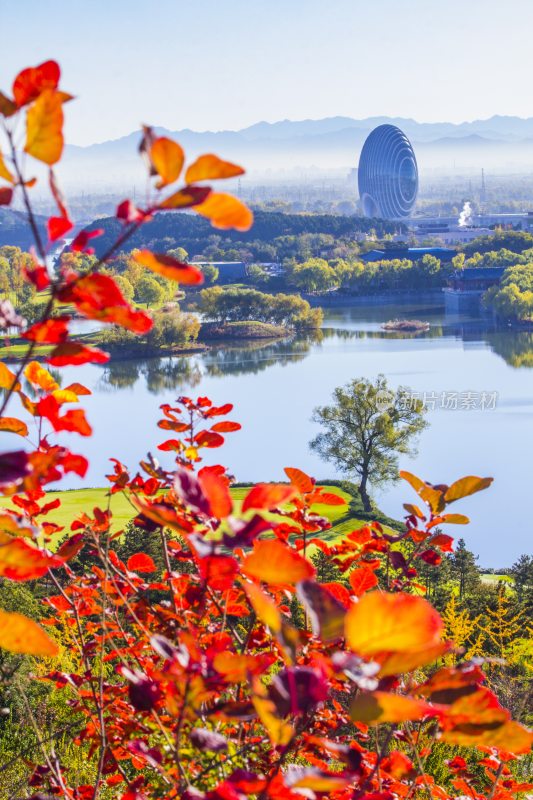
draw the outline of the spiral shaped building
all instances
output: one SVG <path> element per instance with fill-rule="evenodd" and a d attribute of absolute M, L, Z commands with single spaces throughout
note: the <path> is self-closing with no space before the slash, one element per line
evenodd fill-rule
<path fill-rule="evenodd" d="M 409 216 L 414 206 L 418 190 L 418 171 L 416 159 L 412 146 L 405 134 L 398 127 L 388 124 L 383 124 L 374 129 L 365 140 L 360 156 L 358 174 L 358 184 L 363 213 L 367 217 L 377 217 L 391 220 L 404 218 Z"/>

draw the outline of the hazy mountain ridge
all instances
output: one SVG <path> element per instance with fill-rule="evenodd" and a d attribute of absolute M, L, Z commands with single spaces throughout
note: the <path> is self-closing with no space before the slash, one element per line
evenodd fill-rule
<path fill-rule="evenodd" d="M 478 171 L 482 166 L 489 169 L 511 172 L 533 168 L 533 118 L 494 116 L 488 119 L 461 123 L 422 123 L 406 118 L 373 117 L 359 120 L 340 116 L 316 120 L 260 122 L 238 131 L 223 130 L 198 132 L 187 129 L 176 131 L 155 127 L 157 134 L 175 137 L 182 144 L 190 161 L 202 152 L 215 152 L 223 157 L 243 164 L 247 169 L 246 181 L 275 180 L 281 177 L 312 169 L 346 172 L 357 165 L 361 148 L 368 133 L 379 124 L 390 123 L 400 126 L 412 142 L 419 162 L 420 171 L 435 170 L 445 173 L 455 170 Z M 67 145 L 60 171 L 63 181 L 71 190 L 83 187 L 90 191 L 104 188 L 108 191 L 121 191 L 134 185 L 140 189 L 145 185 L 145 171 L 137 151 L 141 133 L 137 131 L 122 137 L 84 147 Z"/>

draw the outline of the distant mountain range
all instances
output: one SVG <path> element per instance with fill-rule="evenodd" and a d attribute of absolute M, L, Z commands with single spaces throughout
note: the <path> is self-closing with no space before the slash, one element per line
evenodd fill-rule
<path fill-rule="evenodd" d="M 477 171 L 482 167 L 501 173 L 510 173 L 533 168 L 533 118 L 525 119 L 507 116 L 494 116 L 489 119 L 460 123 L 422 123 L 402 118 L 376 117 L 359 120 L 346 117 L 334 117 L 318 120 L 261 122 L 237 131 L 198 132 L 187 129 L 177 131 L 155 128 L 158 133 L 174 137 L 183 145 L 189 159 L 203 152 L 213 152 L 242 164 L 248 171 L 247 181 L 286 180 L 321 170 L 347 174 L 350 169 L 357 166 L 360 151 L 367 134 L 378 125 L 389 122 L 400 127 L 413 142 L 421 173 L 432 170 L 448 174 Z M 144 191 L 146 173 L 136 151 L 141 133 L 133 132 L 120 138 L 84 147 L 67 145 L 60 172 L 68 190 L 84 187 L 88 191 L 131 191 L 132 186 Z"/>

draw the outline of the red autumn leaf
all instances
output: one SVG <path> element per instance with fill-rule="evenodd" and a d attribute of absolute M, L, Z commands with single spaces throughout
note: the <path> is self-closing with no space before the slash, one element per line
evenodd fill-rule
<path fill-rule="evenodd" d="M 211 468 L 208 467 L 201 470 L 198 476 L 203 491 L 208 500 L 212 515 L 219 519 L 224 519 L 232 512 L 233 504 L 229 489 L 229 482 L 227 478 L 218 474 Z"/>
<path fill-rule="evenodd" d="M 84 252 L 91 255 L 95 249 L 88 247 L 89 241 L 102 235 L 104 231 L 101 229 L 95 229 L 90 231 L 84 230 L 80 231 L 70 245 L 70 249 L 75 252 Z"/>
<path fill-rule="evenodd" d="M 368 567 L 359 567 L 351 572 L 349 578 L 353 593 L 358 597 L 362 596 L 366 592 L 373 588 L 378 584 L 378 580 L 373 570 Z"/>
<path fill-rule="evenodd" d="M 27 454 L 21 450 L 0 453 L 0 486 L 4 486 L 16 483 L 28 475 L 31 471 L 31 466 Z"/>
<path fill-rule="evenodd" d="M 131 200 L 125 200 L 117 206 L 116 217 L 126 223 L 130 223 L 137 222 L 143 219 L 145 215 L 133 204 Z"/>
<path fill-rule="evenodd" d="M 442 557 L 436 551 L 432 549 L 428 549 L 419 554 L 419 558 L 423 560 L 426 563 L 435 566 L 439 565 L 442 561 Z"/>
<path fill-rule="evenodd" d="M 0 546 L 0 576 L 6 578 L 17 581 L 32 580 L 43 576 L 49 569 L 61 566 L 64 562 L 62 558 L 56 555 L 52 555 L 29 544 L 26 539 L 16 538 Z"/>
<path fill-rule="evenodd" d="M 56 432 L 65 431 L 72 432 L 76 432 L 83 436 L 90 436 L 92 433 L 92 429 L 85 416 L 85 412 L 81 409 L 75 409 L 67 411 L 64 415 L 60 416 L 60 406 L 57 401 L 52 395 L 48 395 L 40 400 L 37 405 L 37 415 L 47 418 L 53 428 Z"/>
<path fill-rule="evenodd" d="M 50 241 L 56 241 L 73 228 L 73 223 L 68 218 L 62 217 L 50 217 L 47 221 L 47 225 L 48 237 Z"/>
<path fill-rule="evenodd" d="M 333 492 L 321 492 L 317 491 L 312 498 L 312 504 L 320 504 L 333 506 L 346 505 L 346 500 L 339 495 Z"/>
<path fill-rule="evenodd" d="M 215 432 L 225 433 L 240 430 L 242 426 L 239 423 L 230 421 L 222 421 L 212 426 L 211 430 Z"/>
<path fill-rule="evenodd" d="M 200 284 L 204 281 L 202 272 L 193 266 L 183 263 L 172 257 L 165 254 L 161 254 L 153 253 L 148 250 L 141 250 L 133 253 L 133 257 L 136 262 L 149 269 L 154 273 L 159 274 L 168 279 L 176 281 L 180 283 L 192 285 Z"/>
<path fill-rule="evenodd" d="M 454 540 L 451 536 L 444 534 L 438 534 L 429 539 L 429 544 L 437 547 L 444 552 L 453 552 L 453 547 L 452 547 Z"/>
<path fill-rule="evenodd" d="M 85 544 L 84 534 L 80 533 L 77 533 L 68 538 L 57 550 L 57 555 L 65 561 L 71 560 L 73 558 L 82 550 Z"/>
<path fill-rule="evenodd" d="M 212 431 L 203 430 L 194 436 L 194 440 L 197 446 L 212 448 L 220 447 L 224 442 L 224 438 L 220 434 L 211 432 Z"/>
<path fill-rule="evenodd" d="M 295 494 L 295 490 L 292 485 L 276 484 L 256 484 L 245 497 L 242 506 L 242 511 L 244 512 L 250 509 L 263 509 L 267 510 L 276 508 L 292 499 Z"/>
<path fill-rule="evenodd" d="M 152 558 L 148 555 L 144 553 L 136 553 L 128 559 L 127 566 L 128 570 L 134 572 L 147 573 L 151 573 L 155 572 L 157 568 Z"/>
<path fill-rule="evenodd" d="M 217 555 L 213 556 L 208 556 L 199 560 L 200 572 L 202 578 L 208 586 L 218 590 L 225 590 L 231 588 L 238 570 L 238 565 L 236 561 L 233 557 L 224 555 Z"/>
<path fill-rule="evenodd" d="M 51 192 L 56 202 L 61 218 L 68 219 L 69 217 L 64 196 L 57 182 L 54 170 L 50 167 L 49 174 L 49 184 Z"/>
<path fill-rule="evenodd" d="M 139 334 L 147 333 L 153 325 L 151 318 L 143 312 L 133 309 L 124 298 L 117 284 L 110 276 L 99 274 L 89 274 L 73 281 L 58 292 L 58 299 L 65 303 L 74 303 L 80 313 L 88 318 L 119 325 Z"/>
<path fill-rule="evenodd" d="M 25 105 L 35 100 L 46 89 L 56 89 L 59 83 L 60 75 L 60 69 L 58 63 L 52 60 L 49 60 L 35 67 L 30 67 L 23 70 L 17 75 L 14 81 L 12 90 L 15 102 L 20 107 Z"/>
<path fill-rule="evenodd" d="M 13 189 L 10 187 L 0 187 L 0 206 L 5 205 L 10 205 L 13 197 Z"/>
<path fill-rule="evenodd" d="M 71 365 L 79 365 L 87 363 L 106 363 L 110 358 L 109 354 L 97 348 L 87 346 L 76 342 L 71 341 L 60 343 L 47 358 L 47 362 L 55 367 Z"/>
<path fill-rule="evenodd" d="M 293 485 L 298 489 L 301 494 L 306 494 L 313 491 L 315 483 L 314 479 L 310 477 L 300 469 L 287 467 L 283 470 Z"/>
<path fill-rule="evenodd" d="M 22 334 L 22 338 L 39 343 L 44 343 L 55 344 L 64 341 L 68 335 L 68 324 L 70 321 L 70 316 L 63 316 L 55 318 L 49 319 L 45 321 L 36 323 L 30 327 L 27 331 Z"/>
<path fill-rule="evenodd" d="M 40 264 L 34 259 L 33 267 L 30 267 L 24 264 L 23 269 L 23 273 L 26 279 L 36 287 L 37 291 L 42 291 L 50 286 L 50 278 L 46 266 Z"/>
<path fill-rule="evenodd" d="M 206 413 L 205 411 L 205 416 L 209 418 L 215 416 L 219 416 L 224 415 L 230 413 L 233 409 L 233 404 L 227 403 L 222 406 L 210 408 Z"/>
<path fill-rule="evenodd" d="M 309 578 L 312 578 L 315 572 L 313 565 L 305 558 L 277 539 L 255 541 L 253 551 L 243 559 L 242 572 L 258 580 L 273 584 L 294 584 Z"/>
<path fill-rule="evenodd" d="M 168 197 L 159 204 L 158 208 L 161 210 L 167 210 L 193 207 L 203 202 L 210 195 L 211 191 L 210 187 L 188 186 L 176 192 Z"/>

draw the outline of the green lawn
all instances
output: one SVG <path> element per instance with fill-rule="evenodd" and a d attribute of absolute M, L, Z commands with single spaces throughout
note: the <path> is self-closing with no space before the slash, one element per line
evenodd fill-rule
<path fill-rule="evenodd" d="M 481 579 L 483 583 L 492 584 L 496 584 L 501 581 L 502 581 L 511 585 L 513 584 L 513 580 L 512 576 L 505 574 L 481 573 Z"/>
<path fill-rule="evenodd" d="M 109 501 L 113 517 L 113 530 L 121 530 L 135 515 L 135 511 L 122 493 L 118 493 L 109 497 L 107 488 L 89 488 L 70 491 L 48 492 L 46 498 L 48 503 L 57 498 L 61 499 L 61 506 L 48 514 L 45 519 L 65 527 L 65 532 L 69 531 L 70 525 L 78 516 L 84 512 L 92 516 L 94 507 L 106 509 Z M 347 501 L 347 505 L 332 506 L 319 504 L 313 507 L 313 512 L 319 515 L 329 517 L 333 527 L 322 535 L 323 539 L 331 542 L 353 530 L 364 526 L 366 522 L 350 516 L 348 504 L 351 498 L 349 494 L 333 486 L 324 485 L 324 491 L 340 495 Z M 239 507 L 251 487 L 235 486 L 231 491 L 232 495 Z M 59 534 L 56 538 L 62 538 L 64 532 Z M 14 507 L 10 504 L 6 503 L 6 507 Z"/>

